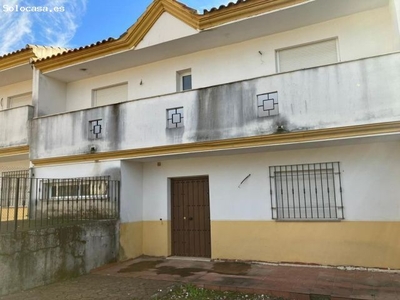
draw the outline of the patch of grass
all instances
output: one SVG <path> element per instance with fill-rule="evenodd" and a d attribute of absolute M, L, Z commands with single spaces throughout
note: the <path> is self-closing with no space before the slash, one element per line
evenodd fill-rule
<path fill-rule="evenodd" d="M 209 290 L 201 288 L 198 288 L 192 285 L 183 285 L 171 289 L 168 293 L 163 296 L 154 299 L 158 300 L 177 299 L 202 300 L 217 300 L 221 299 L 238 300 L 242 299 L 251 300 L 263 300 L 261 299 L 270 300 L 285 300 L 284 298 L 276 297 L 260 294 L 253 294 L 233 292 L 219 291 Z"/>

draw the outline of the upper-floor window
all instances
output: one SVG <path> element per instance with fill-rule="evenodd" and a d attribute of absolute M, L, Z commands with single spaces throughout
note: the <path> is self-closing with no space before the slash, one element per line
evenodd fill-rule
<path fill-rule="evenodd" d="M 92 102 L 92 106 L 100 106 L 112 104 L 127 101 L 128 99 L 128 86 L 127 82 L 122 84 L 112 86 L 104 87 L 97 89 L 93 90 L 92 97 L 93 97 Z"/>
<path fill-rule="evenodd" d="M 187 70 L 178 71 L 177 74 L 177 91 L 183 91 L 192 89 L 192 78 L 191 69 L 187 69 Z"/>
<path fill-rule="evenodd" d="M 337 38 L 327 40 L 319 41 L 287 48 L 276 50 L 276 58 L 277 72 L 283 72 L 318 66 L 323 65 L 339 62 Z"/>
<path fill-rule="evenodd" d="M 32 93 L 30 92 L 28 93 L 26 93 L 9 97 L 8 98 L 8 108 L 12 108 L 19 107 L 27 105 L 32 105 Z"/>

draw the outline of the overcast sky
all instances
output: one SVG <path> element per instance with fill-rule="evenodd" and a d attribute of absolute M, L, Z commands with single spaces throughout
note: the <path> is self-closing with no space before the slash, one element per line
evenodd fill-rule
<path fill-rule="evenodd" d="M 0 0 L 0 55 L 23 48 L 27 44 L 34 44 L 67 47 L 77 47 L 89 44 L 110 37 L 118 37 L 130 27 L 145 10 L 152 0 L 115 0 L 111 1 L 103 0 Z M 230 2 L 225 0 L 182 0 L 185 4 L 199 11 Z M 43 10 L 35 12 L 31 10 Z"/>

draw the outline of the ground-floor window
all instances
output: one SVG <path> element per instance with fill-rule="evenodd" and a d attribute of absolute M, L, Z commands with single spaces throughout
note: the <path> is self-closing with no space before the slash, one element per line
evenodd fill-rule
<path fill-rule="evenodd" d="M 336 220 L 344 218 L 343 209 L 341 179 L 340 162 L 325 162 L 321 163 L 290 165 L 271 166 L 269 169 L 270 176 L 272 217 L 277 220 Z"/>
<path fill-rule="evenodd" d="M 44 179 L 40 182 L 42 193 L 42 199 L 60 200 L 81 199 L 98 199 L 107 198 L 108 194 L 108 187 L 110 178 L 107 175 L 102 177 L 79 178 L 57 179 Z"/>

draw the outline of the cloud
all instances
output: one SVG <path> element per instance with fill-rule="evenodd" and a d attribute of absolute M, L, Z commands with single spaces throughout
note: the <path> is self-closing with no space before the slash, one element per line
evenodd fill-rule
<path fill-rule="evenodd" d="M 74 36 L 85 13 L 88 0 L 0 0 L 0 55 L 20 49 L 25 47 L 26 44 L 37 44 L 51 46 L 68 47 L 71 40 Z M 26 11 L 27 10 L 34 10 L 40 7 L 42 8 L 42 12 Z M 60 12 L 56 12 L 57 8 Z"/>

